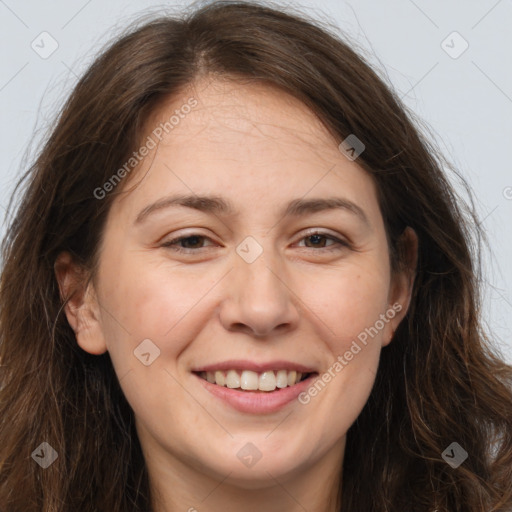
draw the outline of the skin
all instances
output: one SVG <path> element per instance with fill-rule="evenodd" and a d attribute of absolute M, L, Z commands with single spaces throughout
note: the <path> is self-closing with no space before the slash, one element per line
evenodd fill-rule
<path fill-rule="evenodd" d="M 80 269 L 65 252 L 57 260 L 56 273 L 63 296 L 77 289 L 65 310 L 80 347 L 91 354 L 109 352 L 123 390 L 135 414 L 137 430 L 149 471 L 155 511 L 334 511 L 347 431 L 364 407 L 373 386 L 381 349 L 388 344 L 407 310 L 413 283 L 417 241 L 413 231 L 407 230 L 410 253 L 409 271 L 392 276 L 384 225 L 373 180 L 356 162 L 346 158 L 318 119 L 302 103 L 267 86 L 204 79 L 161 105 L 147 123 L 143 140 L 193 95 L 199 102 L 130 175 L 126 192 L 116 198 L 108 215 L 96 278 L 86 288 Z M 349 349 L 353 341 L 398 302 L 402 307 L 349 363 L 306 405 L 295 400 L 277 412 L 259 415 L 239 412 L 207 392 L 190 369 L 229 359 L 288 360 L 314 367 L 321 376 Z M 224 196 L 238 212 L 232 215 L 207 213 L 180 206 L 158 209 L 136 224 L 138 214 L 155 201 L 175 193 Z M 365 212 L 368 224 L 346 209 L 326 210 L 299 217 L 282 217 L 281 210 L 291 199 L 339 196 L 356 203 Z M 250 264 L 236 253 L 236 248 L 247 236 L 253 236 L 264 252 Z M 143 339 L 151 339 L 161 354 L 147 367 L 133 353 Z M 253 467 L 245 467 L 236 454 L 249 441 L 263 454 Z M 188 255 L 161 245 L 174 238 L 194 234 L 207 237 L 174 244 L 189 249 Z M 346 247 L 329 238 L 308 238 L 307 228 L 315 228 L 350 244 Z"/>

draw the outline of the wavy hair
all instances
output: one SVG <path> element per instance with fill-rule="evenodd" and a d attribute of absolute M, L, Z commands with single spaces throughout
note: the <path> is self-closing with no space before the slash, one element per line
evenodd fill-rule
<path fill-rule="evenodd" d="M 56 256 L 68 250 L 85 268 L 84 279 L 90 279 L 98 264 L 98 248 L 109 209 L 119 190 L 99 201 L 94 194 L 137 148 L 145 121 L 166 98 L 173 97 L 200 77 L 211 74 L 238 81 L 263 83 L 276 87 L 307 105 L 340 143 L 353 133 L 367 146 L 356 162 L 376 181 L 394 271 L 404 265 L 406 251 L 400 236 L 409 225 L 419 238 L 418 266 L 410 308 L 389 346 L 383 349 L 374 388 L 361 414 L 348 431 L 339 499 L 342 512 L 473 512 L 510 510 L 512 499 L 512 368 L 504 363 L 484 331 L 479 313 L 482 282 L 480 264 L 482 236 L 472 204 L 460 199 L 444 173 L 450 166 L 418 127 L 413 114 L 356 49 L 327 24 L 315 22 L 298 13 L 260 3 L 216 1 L 178 16 L 160 15 L 131 28 L 102 51 L 75 86 L 32 165 L 18 183 L 19 203 L 2 245 L 3 266 L 0 283 L 0 510 L 7 512 L 146 512 L 152 508 L 148 477 L 131 410 L 121 390 L 108 353 L 94 356 L 81 350 L 62 310 L 68 297 L 61 298 L 54 271 Z M 43 470 L 30 456 L 42 442 L 48 442 L 58 454 L 58 462 Z M 468 458 L 456 469 L 447 464 L 441 454 L 454 441 L 467 450 Z"/>

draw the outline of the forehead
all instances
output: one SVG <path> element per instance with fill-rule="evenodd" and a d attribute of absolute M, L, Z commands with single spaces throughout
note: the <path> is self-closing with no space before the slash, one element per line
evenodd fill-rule
<path fill-rule="evenodd" d="M 133 175 L 143 176 L 134 191 L 127 195 L 139 205 L 166 192 L 204 195 L 213 193 L 231 196 L 242 207 L 249 204 L 254 210 L 255 198 L 260 197 L 260 206 L 285 202 L 309 195 L 316 197 L 340 191 L 348 200 L 364 202 L 370 210 L 376 208 L 376 191 L 372 178 L 354 161 L 349 160 L 338 150 L 338 143 L 312 111 L 297 99 L 275 88 L 260 84 L 206 79 L 190 85 L 172 98 L 163 101 L 147 120 L 144 126 L 142 141 L 154 136 L 155 129 L 164 126 L 174 116 L 172 128 L 163 133 L 153 154 L 145 158 Z M 188 104 L 194 104 L 193 108 L 182 108 Z"/>
<path fill-rule="evenodd" d="M 319 158 L 327 157 L 326 153 L 338 147 L 334 138 L 311 110 L 297 99 L 273 86 L 259 83 L 247 83 L 230 80 L 205 79 L 190 85 L 179 94 L 162 102 L 149 118 L 144 127 L 144 135 L 150 133 L 154 127 L 169 120 L 171 114 L 178 113 L 190 98 L 197 100 L 197 105 L 173 127 L 172 132 L 164 135 L 163 145 L 170 143 L 180 144 L 184 139 L 199 138 L 203 144 L 228 145 L 236 146 L 243 140 L 246 144 L 240 148 L 241 154 L 254 157 L 259 155 L 249 153 L 254 146 L 268 150 L 286 151 L 286 146 L 306 146 L 309 152 L 317 153 Z"/>

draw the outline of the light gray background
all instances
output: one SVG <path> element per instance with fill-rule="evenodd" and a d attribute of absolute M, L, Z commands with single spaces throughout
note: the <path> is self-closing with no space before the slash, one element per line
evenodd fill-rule
<path fill-rule="evenodd" d="M 370 62 L 382 76 L 386 76 L 408 106 L 426 122 L 445 155 L 465 177 L 473 189 L 480 221 L 488 233 L 490 248 L 484 253 L 486 289 L 483 314 L 495 343 L 508 361 L 512 363 L 512 225 L 512 179 L 510 151 L 512 144 L 512 2 L 508 0 L 472 0 L 446 1 L 406 0 L 378 1 L 302 0 L 290 3 L 312 16 L 335 24 L 366 51 Z M 0 215 L 3 219 L 10 194 L 23 169 L 22 158 L 31 146 L 33 155 L 56 110 L 100 47 L 143 11 L 169 10 L 191 2 L 176 2 L 76 0 L 30 1 L 0 0 L 0 43 L 2 58 L 0 73 L 0 106 L 1 110 L 0 143 Z M 41 52 L 50 48 L 51 40 L 41 32 L 47 32 L 59 43 L 55 52 L 43 60 L 31 46 L 38 44 Z M 465 45 L 464 39 L 470 47 L 458 56 Z M 0 237 L 6 232 L 4 223 L 0 229 Z M 450 35 L 455 31 L 462 37 Z"/>

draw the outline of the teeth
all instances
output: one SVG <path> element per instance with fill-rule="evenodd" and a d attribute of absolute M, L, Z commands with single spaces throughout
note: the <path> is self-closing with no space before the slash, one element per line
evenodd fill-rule
<path fill-rule="evenodd" d="M 267 371 L 263 372 L 259 378 L 259 389 L 263 391 L 272 391 L 276 389 L 276 379 L 274 371 Z"/>
<path fill-rule="evenodd" d="M 245 370 L 241 375 L 241 388 L 245 390 L 257 390 L 259 385 L 258 374 L 254 372 Z"/>
<path fill-rule="evenodd" d="M 215 374 L 215 378 L 214 383 L 223 386 L 225 385 L 225 378 L 224 373 L 220 371 L 216 371 Z"/>
<path fill-rule="evenodd" d="M 281 389 L 288 386 L 292 386 L 301 381 L 303 373 L 294 371 L 280 370 L 276 371 L 266 371 L 259 374 L 255 372 L 247 370 L 239 371 L 233 369 L 227 371 L 201 372 L 200 376 L 208 381 L 208 382 L 233 389 L 241 388 L 243 390 L 254 391 L 258 390 L 263 391 L 273 391 L 277 388 Z"/>
<path fill-rule="evenodd" d="M 287 371 L 285 370 L 280 370 L 277 372 L 276 381 L 276 386 L 279 388 L 283 388 L 287 387 L 288 383 L 288 378 Z"/>
<path fill-rule="evenodd" d="M 229 370 L 226 375 L 225 384 L 228 388 L 239 388 L 240 386 L 240 378 L 238 374 L 235 370 Z"/>

